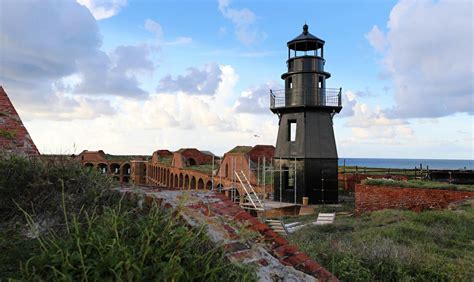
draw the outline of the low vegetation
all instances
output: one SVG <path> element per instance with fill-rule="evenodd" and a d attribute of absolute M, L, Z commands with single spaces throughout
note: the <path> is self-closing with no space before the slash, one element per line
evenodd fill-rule
<path fill-rule="evenodd" d="M 51 160 L 29 159 L 19 157 L 3 156 L 0 159 L 0 172 L 3 176 L 0 181 L 0 281 L 9 278 L 29 281 L 44 280 L 118 280 L 213 281 L 217 280 L 238 281 L 255 280 L 255 272 L 251 268 L 228 263 L 221 247 L 213 245 L 202 228 L 191 228 L 182 223 L 177 214 L 154 207 L 148 208 L 140 208 L 134 203 L 121 198 L 119 194 L 111 189 L 115 184 L 112 179 L 64 159 Z"/>
<path fill-rule="evenodd" d="M 334 224 L 322 226 L 309 225 L 290 235 L 290 242 L 299 246 L 301 250 L 323 265 L 340 279 L 347 281 L 470 281 L 474 281 L 474 247 L 473 243 L 474 225 L 474 200 L 469 200 L 454 210 L 432 211 L 417 213 L 409 211 L 393 210 L 378 211 L 358 217 L 346 215 L 337 215 Z M 324 207 L 321 211 L 327 212 L 345 209 L 350 213 L 350 204 L 340 207 Z M 290 220 L 314 221 L 317 215 L 312 215 Z"/>
<path fill-rule="evenodd" d="M 370 185 L 375 185 L 388 186 L 410 188 L 437 189 L 445 190 L 468 191 L 474 192 L 474 185 L 460 185 L 424 180 L 416 180 L 400 181 L 388 179 L 367 179 L 363 181 L 363 184 Z"/>
<path fill-rule="evenodd" d="M 0 137 L 6 138 L 7 139 L 11 139 L 15 138 L 16 135 L 15 132 L 9 131 L 2 129 L 0 129 Z"/>

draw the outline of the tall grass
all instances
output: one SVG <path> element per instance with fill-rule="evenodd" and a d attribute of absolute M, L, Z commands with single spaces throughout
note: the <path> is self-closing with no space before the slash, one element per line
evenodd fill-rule
<path fill-rule="evenodd" d="M 474 208 L 474 199 L 455 210 L 431 211 L 416 213 L 410 211 L 390 210 L 378 211 L 358 217 L 337 217 L 334 224 L 325 226 L 311 226 L 303 228 L 290 236 L 290 241 L 298 245 L 301 249 L 330 270 L 341 280 L 352 281 L 371 281 L 375 280 L 392 281 L 474 281 L 474 275 Z"/>
<path fill-rule="evenodd" d="M 194 229 L 186 227 L 175 214 L 169 211 L 163 211 L 155 206 L 146 211 L 124 209 L 119 205 L 110 208 L 106 208 L 102 214 L 86 214 L 87 221 L 81 224 L 76 215 L 71 215 L 70 230 L 65 237 L 52 234 L 39 238 L 41 249 L 41 253 L 32 257 L 23 269 L 21 278 L 27 280 L 48 280 L 90 281 L 104 280 L 148 281 L 152 280 L 173 281 L 247 281 L 255 280 L 255 274 L 249 267 L 239 266 L 230 263 L 225 257 L 222 247 L 215 247 L 206 235 L 203 228 Z"/>
<path fill-rule="evenodd" d="M 251 267 L 230 264 L 225 255 L 222 247 L 213 245 L 202 228 L 191 228 L 182 223 L 179 216 L 170 211 L 164 211 L 155 206 L 150 209 L 138 209 L 136 204 L 121 198 L 120 194 L 111 190 L 115 184 L 112 179 L 93 170 L 89 170 L 70 160 L 62 158 L 44 159 L 36 158 L 30 159 L 16 156 L 0 155 L 0 280 L 11 278 L 29 281 L 41 280 L 82 281 L 112 280 L 221 281 L 248 281 L 255 280 L 255 272 Z M 25 228 L 25 221 L 30 228 Z"/>

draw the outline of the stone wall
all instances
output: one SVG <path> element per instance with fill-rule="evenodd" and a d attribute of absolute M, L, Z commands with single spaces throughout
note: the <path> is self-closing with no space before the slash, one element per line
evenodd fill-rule
<path fill-rule="evenodd" d="M 358 184 L 355 189 L 355 205 L 357 214 L 385 209 L 407 209 L 419 212 L 426 210 L 446 208 L 450 203 L 469 198 L 474 198 L 474 192 L 432 189 L 410 188 Z"/>

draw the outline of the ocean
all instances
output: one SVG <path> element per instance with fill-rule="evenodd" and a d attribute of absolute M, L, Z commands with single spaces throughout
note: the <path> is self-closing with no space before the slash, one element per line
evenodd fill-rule
<path fill-rule="evenodd" d="M 343 166 L 345 160 L 345 165 L 348 166 L 369 167 L 374 168 L 391 168 L 408 169 L 419 168 L 421 164 L 425 170 L 427 166 L 431 169 L 449 169 L 453 170 L 460 169 L 474 169 L 474 160 L 462 160 L 440 159 L 396 159 L 374 158 L 345 158 L 339 157 L 339 166 Z"/>

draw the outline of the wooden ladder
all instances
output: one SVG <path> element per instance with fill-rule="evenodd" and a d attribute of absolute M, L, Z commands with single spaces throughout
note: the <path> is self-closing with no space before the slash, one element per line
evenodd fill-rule
<path fill-rule="evenodd" d="M 236 177 L 239 181 L 241 185 L 241 186 L 245 192 L 245 194 L 243 197 L 243 201 L 241 201 L 240 206 L 245 209 L 250 209 L 260 211 L 264 211 L 264 206 L 262 201 L 257 194 L 242 170 L 240 172 L 236 171 L 235 172 Z"/>

